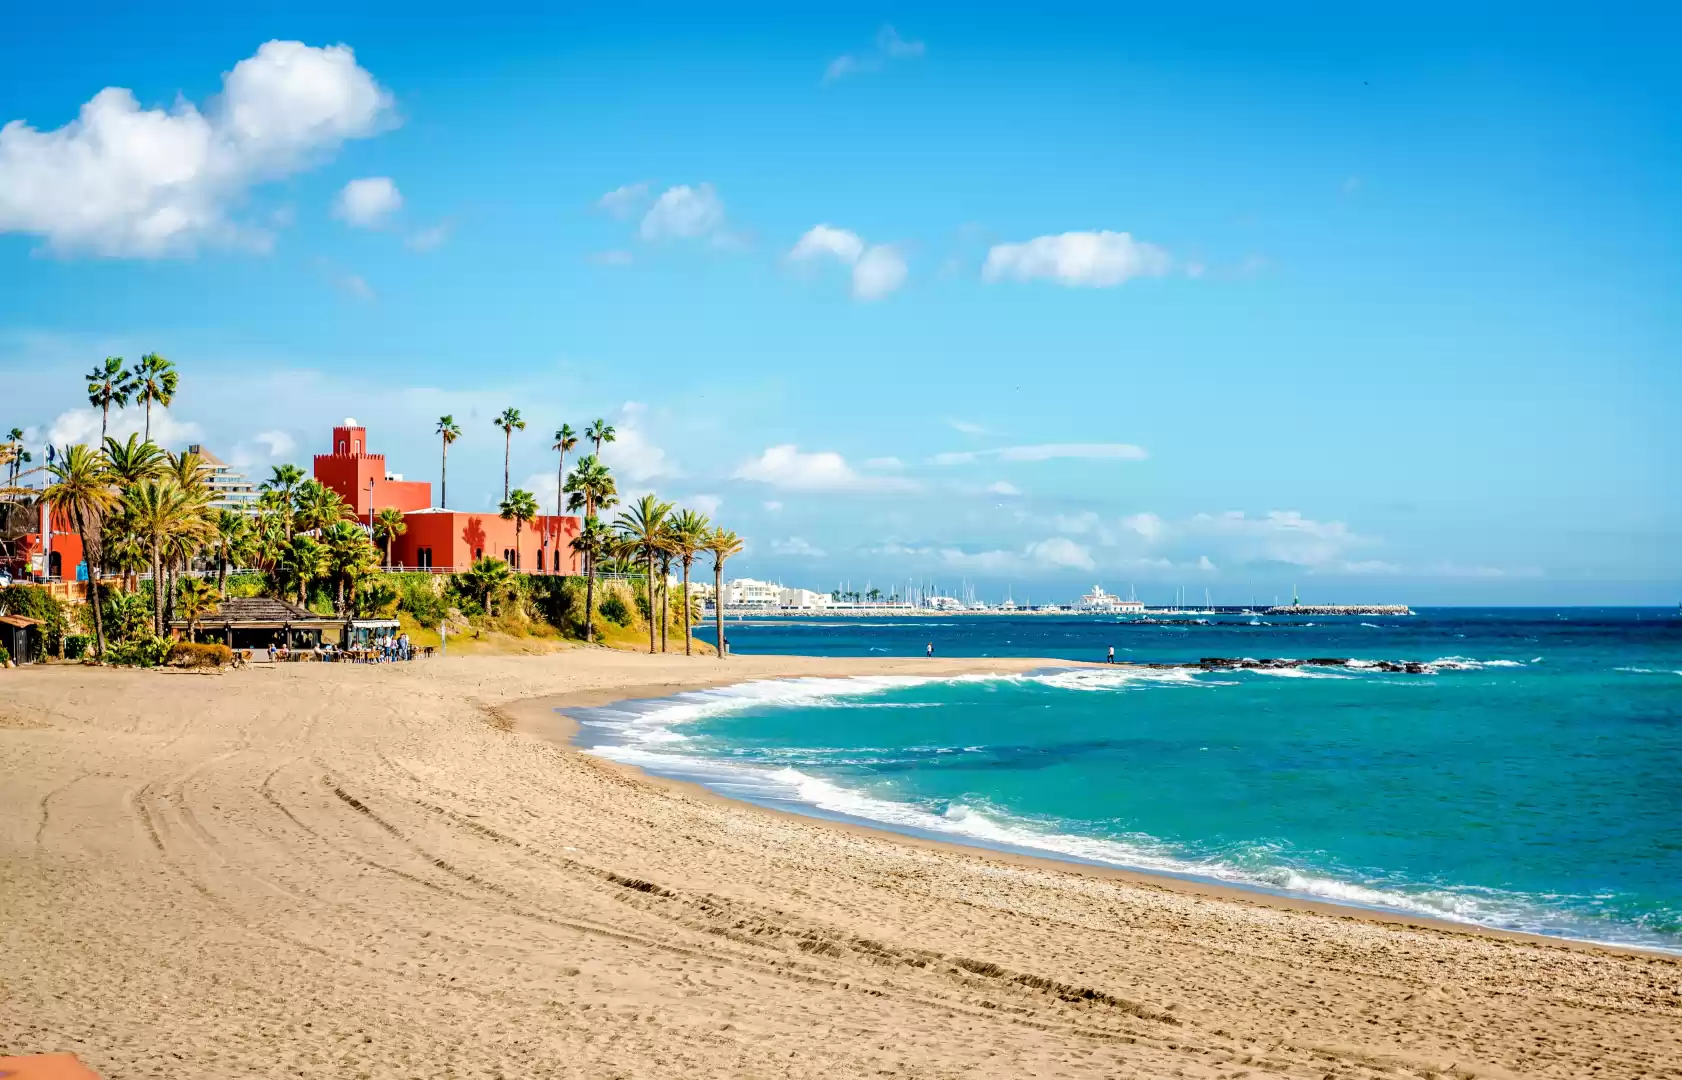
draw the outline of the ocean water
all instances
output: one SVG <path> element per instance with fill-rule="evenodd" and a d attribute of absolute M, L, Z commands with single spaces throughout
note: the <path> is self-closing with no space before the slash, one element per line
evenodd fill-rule
<path fill-rule="evenodd" d="M 1216 881 L 1297 896 L 1532 932 L 1682 952 L 1682 619 L 1660 609 L 1433 610 L 1404 618 L 1208 618 L 1208 625 L 1150 626 L 1097 618 L 1008 617 L 731 622 L 725 630 L 736 652 L 917 656 L 933 640 L 938 654 L 1098 659 L 1114 644 L 1119 659 L 1171 663 L 1210 657 L 1340 657 L 1429 662 L 1428 674 L 1390 674 L 1359 666 L 1262 671 L 1060 669 L 1003 677 L 814 679 L 759 683 L 578 712 L 581 743 L 593 752 L 767 805 L 967 843 Z"/>

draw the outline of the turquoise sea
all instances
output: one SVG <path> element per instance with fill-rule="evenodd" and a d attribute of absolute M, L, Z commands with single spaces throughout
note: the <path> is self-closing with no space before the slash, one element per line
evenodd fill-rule
<path fill-rule="evenodd" d="M 1097 618 L 1019 617 L 731 622 L 726 631 L 736 652 L 917 656 L 931 640 L 940 654 L 1097 659 L 1113 644 L 1120 659 L 1169 663 L 1212 657 L 1322 657 L 1429 662 L 1424 674 L 1387 673 L 1361 666 L 1260 671 L 1056 668 L 1017 677 L 815 679 L 759 683 L 578 712 L 581 743 L 594 752 L 763 804 L 956 841 L 1217 881 L 1293 895 L 1511 929 L 1682 952 L 1682 620 L 1664 609 L 1432 610 L 1401 619 L 1208 617 L 1199 625 L 1152 625 Z"/>

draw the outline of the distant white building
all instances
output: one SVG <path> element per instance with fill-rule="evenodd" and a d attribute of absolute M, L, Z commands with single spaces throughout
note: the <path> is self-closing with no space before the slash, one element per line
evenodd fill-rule
<path fill-rule="evenodd" d="M 828 594 L 800 588 L 780 588 L 778 599 L 778 606 L 784 609 L 799 610 L 815 610 L 831 607 L 832 597 Z"/>
<path fill-rule="evenodd" d="M 739 578 L 725 584 L 723 601 L 726 607 L 742 607 L 774 609 L 780 605 L 782 589 L 778 584 L 747 578 Z"/>

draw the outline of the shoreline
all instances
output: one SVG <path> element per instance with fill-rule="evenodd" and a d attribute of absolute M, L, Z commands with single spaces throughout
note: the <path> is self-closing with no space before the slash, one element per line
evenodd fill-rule
<path fill-rule="evenodd" d="M 841 814 L 787 810 L 715 791 L 700 781 L 668 776 L 597 755 L 578 745 L 579 721 L 567 712 L 624 703 L 661 701 L 691 692 L 739 686 L 750 682 L 781 681 L 811 677 L 808 673 L 740 678 L 725 677 L 589 689 L 510 703 L 504 707 L 515 719 L 516 732 L 557 744 L 595 764 L 654 787 L 780 818 L 789 818 L 930 848 L 999 859 L 1010 864 L 1062 873 L 1086 874 L 1139 887 L 1164 889 L 1189 896 L 1437 932 L 1485 937 L 1622 955 L 1682 960 L 1678 951 L 1520 931 L 1352 903 L 1343 903 L 1185 874 L 1122 867 L 1068 857 L 997 847 L 980 840 L 946 839 Z M 1108 665 L 1038 658 L 1009 661 L 1012 671 L 979 668 L 926 675 L 936 680 L 948 674 L 1010 674 L 1070 668 L 1102 668 Z M 880 660 L 858 658 L 859 670 L 848 673 L 825 672 L 821 677 L 849 678 L 912 673 L 879 669 Z"/>

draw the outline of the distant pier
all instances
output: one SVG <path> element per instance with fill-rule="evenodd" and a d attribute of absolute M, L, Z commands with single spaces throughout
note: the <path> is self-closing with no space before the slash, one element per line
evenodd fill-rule
<path fill-rule="evenodd" d="M 1268 615 L 1357 616 L 1407 616 L 1415 614 L 1407 605 L 1292 605 L 1267 608 L 1261 613 Z"/>

